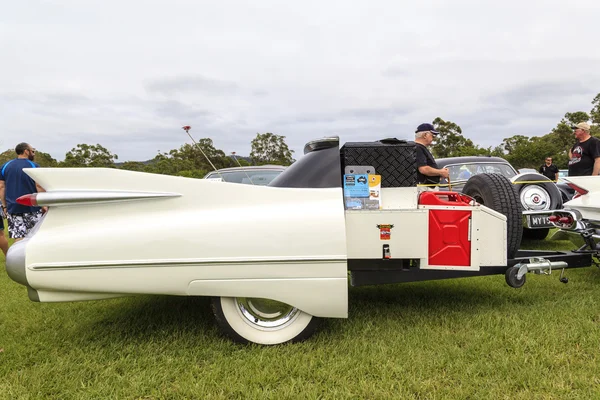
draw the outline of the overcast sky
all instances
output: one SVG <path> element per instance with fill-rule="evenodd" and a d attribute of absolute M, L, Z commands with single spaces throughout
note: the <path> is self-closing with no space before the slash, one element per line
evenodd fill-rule
<path fill-rule="evenodd" d="M 119 161 L 141 161 L 191 142 L 180 126 L 191 125 L 194 138 L 211 137 L 217 148 L 247 156 L 256 133 L 272 132 L 284 136 L 298 159 L 307 140 L 338 134 L 342 141 L 367 141 L 387 137 L 413 139 L 416 126 L 439 117 L 460 124 L 465 136 L 481 146 L 494 146 L 512 135 L 540 136 L 549 132 L 567 111 L 590 111 L 592 98 L 600 91 L 600 5 L 597 0 L 493 1 L 474 0 L 430 1 L 316 1 L 166 0 L 80 0 L 0 1 L 0 152 L 24 141 L 60 160 L 79 143 L 100 144 L 119 156 Z"/>

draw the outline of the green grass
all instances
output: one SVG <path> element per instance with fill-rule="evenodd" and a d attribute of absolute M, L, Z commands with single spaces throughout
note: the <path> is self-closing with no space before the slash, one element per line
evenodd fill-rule
<path fill-rule="evenodd" d="M 568 271 L 569 284 L 560 283 L 556 271 L 550 276 L 529 275 L 523 289 L 512 289 L 506 285 L 503 276 L 496 276 L 368 287 L 350 289 L 349 319 L 329 319 L 314 337 L 303 343 L 270 347 L 236 345 L 221 337 L 213 321 L 207 298 L 144 296 L 92 302 L 50 304 L 29 302 L 25 288 L 9 280 L 2 267 L 0 273 L 0 399 L 36 399 L 40 398 L 83 399 L 269 398 L 380 399 L 412 398 L 425 399 L 600 399 L 600 270 L 592 267 Z M 541 246 L 525 242 L 523 247 L 572 248 L 567 242 L 545 242 Z"/>

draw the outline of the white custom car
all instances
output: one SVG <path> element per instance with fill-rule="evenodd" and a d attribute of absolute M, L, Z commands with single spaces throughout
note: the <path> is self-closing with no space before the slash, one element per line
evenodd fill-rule
<path fill-rule="evenodd" d="M 310 336 L 320 318 L 346 318 L 348 314 L 348 277 L 354 286 L 506 273 L 506 281 L 515 288 L 523 285 L 527 271 L 549 268 L 582 267 L 591 265 L 591 252 L 536 252 L 519 250 L 521 235 L 521 210 L 511 182 L 499 174 L 478 174 L 464 186 L 472 197 L 452 192 L 421 192 L 417 185 L 413 142 L 348 143 L 340 149 L 338 138 L 328 138 L 308 143 L 303 157 L 265 187 L 100 168 L 73 169 L 39 168 L 24 171 L 48 191 L 21 197 L 19 203 L 48 206 L 49 210 L 28 236 L 9 249 L 6 266 L 10 278 L 25 286 L 32 301 L 49 302 L 89 300 L 144 294 L 212 297 L 212 306 L 219 325 L 234 341 L 272 344 L 300 340 Z M 375 198 L 370 203 L 364 198 L 364 209 L 345 209 L 352 188 L 342 186 L 343 178 L 362 171 L 381 177 L 381 187 L 366 194 Z"/>

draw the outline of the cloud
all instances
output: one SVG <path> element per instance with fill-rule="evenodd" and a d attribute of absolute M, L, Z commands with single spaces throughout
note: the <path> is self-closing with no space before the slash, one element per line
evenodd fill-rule
<path fill-rule="evenodd" d="M 154 112 L 158 117 L 184 121 L 189 120 L 205 120 L 213 114 L 210 111 L 199 109 L 189 105 L 184 104 L 178 101 L 172 100 L 157 102 L 154 108 Z"/>
<path fill-rule="evenodd" d="M 410 74 L 409 69 L 402 67 L 391 67 L 387 68 L 381 72 L 382 76 L 389 78 L 405 77 L 409 75 Z"/>
<path fill-rule="evenodd" d="M 508 105 L 516 109 L 520 108 L 526 105 L 539 104 L 553 104 L 563 102 L 565 98 L 593 93 L 593 90 L 578 81 L 563 82 L 543 81 L 541 82 L 532 82 L 516 86 L 484 97 L 483 101 L 488 103 Z"/>
<path fill-rule="evenodd" d="M 192 125 L 195 138 L 210 137 L 224 152 L 250 153 L 250 142 L 257 133 L 272 132 L 283 136 L 298 156 L 307 140 L 338 134 L 342 141 L 366 141 L 389 137 L 412 139 L 416 125 L 439 117 L 460 124 L 466 137 L 483 146 L 495 145 L 515 134 L 541 135 L 550 131 L 567 111 L 590 111 L 591 101 L 600 89 L 600 57 L 594 51 L 600 32 L 600 24 L 580 24 L 577 29 L 565 29 L 564 21 L 585 17 L 590 21 L 600 20 L 600 11 L 595 0 L 576 0 L 568 4 L 556 0 L 528 2 L 508 0 L 500 4 L 485 4 L 469 0 L 398 3 L 390 2 L 307 2 L 293 6 L 272 0 L 262 3 L 227 0 L 223 2 L 176 1 L 168 4 L 144 3 L 144 18 L 139 18 L 140 0 L 123 0 L 117 4 L 92 0 L 85 2 L 68 1 L 38 3 L 40 13 L 32 13 L 25 2 L 11 2 L 2 11 L 12 17 L 2 23 L 0 51 L 6 61 L 0 79 L 1 145 L 8 148 L 24 140 L 59 159 L 77 143 L 99 143 L 118 154 L 121 160 L 145 160 L 189 141 L 180 126 Z"/>
<path fill-rule="evenodd" d="M 236 83 L 207 78 L 200 75 L 188 75 L 186 76 L 180 76 L 155 79 L 147 83 L 145 87 L 148 92 L 155 93 L 159 93 L 165 95 L 171 95 L 181 93 L 194 93 L 208 95 L 225 95 L 237 93 L 240 89 Z"/>

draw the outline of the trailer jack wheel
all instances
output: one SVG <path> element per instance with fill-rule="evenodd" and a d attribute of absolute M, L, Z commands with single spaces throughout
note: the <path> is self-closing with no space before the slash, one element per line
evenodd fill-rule
<path fill-rule="evenodd" d="M 511 267 L 506 270 L 505 277 L 506 283 L 510 286 L 514 288 L 521 288 L 524 284 L 526 280 L 526 275 L 522 274 L 521 278 L 518 278 L 519 268 L 517 267 Z"/>

